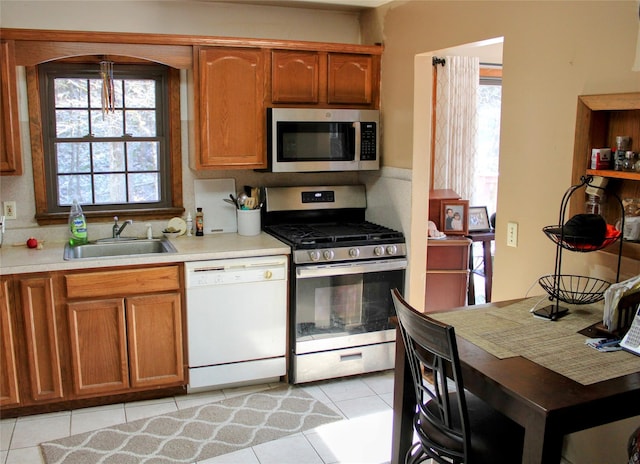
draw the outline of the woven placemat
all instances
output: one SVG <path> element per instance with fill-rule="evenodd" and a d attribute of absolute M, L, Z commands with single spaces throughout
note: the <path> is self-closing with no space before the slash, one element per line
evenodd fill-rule
<path fill-rule="evenodd" d="M 586 305 L 563 305 L 569 307 L 569 313 L 555 322 L 535 317 L 529 312 L 534 306 L 538 308 L 547 302 L 540 302 L 547 297 L 536 296 L 504 307 L 481 308 L 441 313 L 428 314 L 433 318 L 454 326 L 456 334 L 501 359 L 517 356 L 521 356 L 584 385 L 600 382 L 640 371 L 640 357 L 623 351 L 611 352 L 600 352 L 584 344 L 586 337 L 576 332 L 602 320 L 603 308 L 602 304 Z"/>

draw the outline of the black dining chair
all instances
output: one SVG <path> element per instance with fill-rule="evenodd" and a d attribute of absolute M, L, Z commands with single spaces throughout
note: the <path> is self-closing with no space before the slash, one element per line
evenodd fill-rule
<path fill-rule="evenodd" d="M 392 289 L 392 297 L 399 323 L 414 384 L 417 405 L 414 420 L 414 429 L 419 441 L 410 448 L 404 461 L 408 464 L 418 463 L 431 459 L 435 462 L 446 464 L 456 463 L 477 464 L 512 464 L 521 462 L 522 456 L 524 432 L 523 428 L 469 392 L 465 391 L 456 341 L 454 327 L 440 322 L 416 310 L 405 301 L 397 289 Z"/>

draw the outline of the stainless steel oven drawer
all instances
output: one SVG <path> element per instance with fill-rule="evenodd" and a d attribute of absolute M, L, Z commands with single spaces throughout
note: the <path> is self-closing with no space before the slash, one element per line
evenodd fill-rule
<path fill-rule="evenodd" d="M 293 383 L 301 383 L 378 371 L 392 369 L 394 365 L 395 341 L 385 343 L 347 348 L 293 356 Z"/>

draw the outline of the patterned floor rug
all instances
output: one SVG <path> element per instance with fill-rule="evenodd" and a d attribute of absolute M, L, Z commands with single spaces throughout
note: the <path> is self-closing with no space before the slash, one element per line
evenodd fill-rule
<path fill-rule="evenodd" d="M 340 415 L 299 388 L 292 386 L 286 386 L 182 410 L 172 413 L 139 420 L 40 444 L 46 464 L 94 464 L 191 463 L 256 445 L 342 419 Z"/>

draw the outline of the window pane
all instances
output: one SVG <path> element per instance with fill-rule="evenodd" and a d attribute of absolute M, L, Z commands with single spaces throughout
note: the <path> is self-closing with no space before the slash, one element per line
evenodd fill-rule
<path fill-rule="evenodd" d="M 107 172 L 124 171 L 125 169 L 124 154 L 124 142 L 101 142 L 101 143 L 92 143 L 94 162 L 94 172 Z"/>
<path fill-rule="evenodd" d="M 127 157 L 128 169 L 132 171 L 157 171 L 159 164 L 159 142 L 129 142 L 126 144 L 127 148 Z"/>
<path fill-rule="evenodd" d="M 94 176 L 95 196 L 95 204 L 108 204 L 127 203 L 126 192 L 126 178 L 124 174 L 99 174 Z"/>
<path fill-rule="evenodd" d="M 129 108 L 156 108 L 156 102 L 155 81 L 151 80 L 127 80 L 125 84 L 126 106 Z"/>
<path fill-rule="evenodd" d="M 102 98 L 103 84 L 101 79 L 91 79 L 90 84 L 91 108 L 102 108 Z M 115 108 L 122 108 L 123 105 L 122 100 L 122 80 L 114 79 L 114 100 Z"/>
<path fill-rule="evenodd" d="M 55 103 L 56 107 L 74 107 L 79 108 L 86 107 L 88 103 L 87 81 L 86 79 L 56 78 L 54 82 Z"/>
<path fill-rule="evenodd" d="M 120 137 L 124 135 L 123 130 L 123 110 L 117 110 L 113 113 L 109 112 L 104 114 L 101 110 L 92 110 L 91 113 L 92 135 L 96 137 Z"/>
<path fill-rule="evenodd" d="M 88 144 L 82 143 L 56 143 L 56 150 L 58 173 L 74 173 L 91 172 L 91 159 Z"/>
<path fill-rule="evenodd" d="M 56 136 L 59 138 L 83 137 L 89 134 L 88 114 L 86 110 L 55 110 L 56 124 Z"/>
<path fill-rule="evenodd" d="M 147 173 L 143 174 L 129 174 L 129 201 L 135 203 L 159 201 L 160 198 L 159 193 L 159 176 L 155 173 Z"/>
<path fill-rule="evenodd" d="M 156 113 L 152 110 L 128 110 L 126 113 L 126 133 L 136 137 L 152 137 L 156 136 Z"/>
<path fill-rule="evenodd" d="M 66 206 L 71 205 L 74 199 L 77 199 L 80 204 L 88 204 L 92 203 L 92 184 L 90 175 L 62 175 L 58 177 L 58 188 L 59 206 Z"/>

